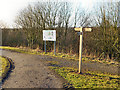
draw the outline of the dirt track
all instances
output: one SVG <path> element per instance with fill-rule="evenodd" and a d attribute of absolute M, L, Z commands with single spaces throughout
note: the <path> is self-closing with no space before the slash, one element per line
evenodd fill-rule
<path fill-rule="evenodd" d="M 64 83 L 62 79 L 62 78 L 59 77 L 59 78 L 45 66 L 43 62 L 41 62 L 40 57 L 40 56 L 25 54 L 13 52 L 3 50 L 2 53 L 3 56 L 6 56 L 10 58 L 14 61 L 15 65 L 15 69 L 11 72 L 9 78 L 5 80 L 4 84 L 3 84 L 2 88 L 63 88 L 63 83 Z M 42 56 L 41 57 L 42 59 Z"/>
<path fill-rule="evenodd" d="M 78 68 L 78 61 L 70 60 L 59 58 L 47 56 L 34 55 L 18 53 L 16 52 L 12 52 L 7 50 L 3 50 L 2 53 L 3 56 L 6 56 L 10 58 L 14 61 L 15 65 L 15 68 L 10 75 L 10 77 L 4 82 L 3 87 L 4 88 L 63 88 L 63 83 L 65 83 L 65 80 L 57 75 L 49 69 L 48 70 L 48 66 L 68 67 L 73 67 Z M 113 74 L 118 74 L 119 67 L 111 65 L 96 63 L 86 62 L 82 62 L 82 70 L 86 70 L 85 69 L 93 71 L 107 72 Z M 49 61 L 56 61 L 60 63 L 57 65 L 52 65 L 48 63 L 45 63 Z"/>

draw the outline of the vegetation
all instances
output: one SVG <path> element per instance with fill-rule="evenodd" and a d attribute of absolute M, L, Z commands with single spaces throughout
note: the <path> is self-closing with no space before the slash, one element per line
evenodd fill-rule
<path fill-rule="evenodd" d="M 102 63 L 119 65 L 120 57 L 120 26 L 119 24 L 120 20 L 118 16 L 119 10 L 119 3 L 115 3 L 111 1 L 110 3 L 103 3 L 98 5 L 98 7 L 95 7 L 94 13 L 85 11 L 81 8 L 80 4 L 76 8 L 75 12 L 72 12 L 72 3 L 66 2 L 41 2 L 30 5 L 20 12 L 15 21 L 19 29 L 9 30 L 2 29 L 2 44 L 3 46 L 1 48 L 23 53 L 34 54 L 55 56 L 53 57 L 67 58 L 71 60 L 78 60 L 79 41 L 79 37 L 75 31 L 74 30 L 75 27 L 92 27 L 92 32 L 84 32 L 83 37 L 83 56 L 82 60 L 84 61 L 97 62 Z M 120 87 L 117 86 L 120 84 L 120 76 L 107 74 L 96 72 L 85 71 L 81 74 L 77 74 L 78 70 L 74 68 L 66 67 L 50 67 L 63 77 L 71 84 L 76 88 L 120 88 Z M 47 30 L 56 30 L 57 32 L 56 50 L 57 52 L 56 57 L 53 53 L 53 47 L 54 43 L 52 42 L 47 42 L 47 54 L 44 53 L 44 43 L 42 39 L 42 31 L 46 29 Z M 6 62 L 0 64 L 2 64 L 2 66 L 1 75 L 5 73 L 8 70 L 9 64 Z M 53 66 L 59 63 L 57 62 L 50 61 L 47 63 L 51 63 Z M 1 62 L 5 60 L 4 58 L 0 57 Z M 4 46 L 13 46 L 11 47 L 3 47 Z M 24 48 L 24 47 L 28 47 L 29 48 Z"/>
<path fill-rule="evenodd" d="M 78 70 L 74 68 L 66 67 L 60 67 L 62 68 L 58 67 L 49 67 L 52 68 L 54 70 L 60 75 L 64 78 L 71 84 L 74 86 L 72 87 L 79 88 L 120 88 L 120 87 L 118 87 L 120 83 L 119 80 L 120 82 L 120 76 L 116 75 L 105 74 L 96 72 L 85 71 L 84 73 L 80 74 L 78 74 Z"/>
<path fill-rule="evenodd" d="M 119 21 L 117 13 L 118 15 L 118 6 L 119 6 L 117 2 L 115 4 L 114 2 L 99 4 L 98 6 L 100 7 L 95 7 L 96 11 L 96 12 L 92 13 L 95 15 L 92 15 L 87 11 L 81 8 L 80 3 L 76 8 L 75 12 L 72 12 L 72 4 L 69 2 L 41 2 L 30 5 L 20 12 L 18 16 L 16 18 L 15 22 L 19 28 L 20 29 L 8 30 L 3 29 L 2 36 L 2 45 L 5 46 L 24 46 L 29 47 L 33 49 L 39 48 L 40 50 L 44 50 L 44 43 L 42 39 L 42 30 L 47 29 L 55 29 L 57 32 L 56 51 L 59 53 L 69 53 L 78 55 L 79 45 L 79 37 L 76 32 L 75 32 L 73 27 L 93 27 L 91 32 L 84 32 L 83 39 L 83 55 L 88 56 L 94 57 L 98 57 L 103 60 L 105 59 L 109 59 L 119 61 L 120 49 L 119 39 L 120 35 L 119 31 L 120 29 L 118 26 Z M 54 43 L 52 42 L 47 42 L 47 48 L 48 52 L 53 51 L 53 47 Z"/>
<path fill-rule="evenodd" d="M 22 53 L 33 54 L 41 55 L 46 55 L 55 57 L 64 58 L 71 60 L 79 60 L 77 56 L 74 54 L 70 54 L 60 53 L 56 53 L 56 54 L 55 56 L 53 52 L 48 52 L 45 54 L 45 52 L 36 50 L 37 49 L 32 49 L 24 47 L 19 48 L 21 47 L 17 48 L 19 47 L 14 47 L 0 46 L 0 49 L 4 49 L 18 52 Z M 99 58 L 93 58 L 95 59 L 92 58 L 83 56 L 82 61 L 90 62 L 88 61 L 92 62 L 103 63 L 115 65 L 117 65 L 118 67 L 119 63 L 118 62 L 111 60 L 99 60 Z"/>
<path fill-rule="evenodd" d="M 6 75 L 8 72 L 10 68 L 10 64 L 8 60 L 7 59 L 2 57 L 1 55 L 0 58 L 0 67 L 1 65 L 0 70 L 0 82 L 5 76 L 6 78 Z"/>
<path fill-rule="evenodd" d="M 98 22 L 97 25 L 99 28 L 99 33 L 97 32 L 95 36 L 93 37 L 97 40 L 96 45 L 100 47 L 98 48 L 97 46 L 96 49 L 97 51 L 102 52 L 100 53 L 104 55 L 104 58 L 110 57 L 108 58 L 113 59 L 111 58 L 117 59 L 115 58 L 120 59 L 117 57 L 120 57 L 119 54 L 120 56 L 119 52 L 120 54 L 120 46 L 118 38 L 120 37 L 120 33 L 119 32 L 120 28 L 117 27 L 120 26 L 118 23 L 119 23 L 118 15 L 119 11 L 118 6 L 119 8 L 119 4 L 118 3 L 114 3 L 110 2 L 109 3 L 105 3 L 102 5 L 101 6 L 98 10 L 101 12 L 97 13 L 98 17 L 96 21 Z"/>
<path fill-rule="evenodd" d="M 72 84 L 73 87 L 78 88 L 118 88 L 119 83 L 120 85 L 119 79 L 120 81 L 120 76 L 116 75 L 112 75 L 103 73 L 97 72 L 84 71 L 82 74 L 78 74 L 78 69 L 73 68 L 69 67 L 55 67 L 60 64 L 58 63 L 60 62 L 54 61 L 49 61 L 46 63 L 50 64 L 50 68 L 54 70 L 64 78 L 71 84 Z M 32 49 L 33 50 L 29 49 L 28 51 L 25 51 L 25 49 L 21 49 L 13 47 L 2 47 L 4 46 L 0 47 L 1 48 L 10 50 L 23 53 L 36 54 L 42 55 L 46 55 L 55 56 L 52 52 L 51 54 L 51 52 L 46 54 L 41 52 L 38 52 Z M 74 59 L 76 58 L 72 56 L 71 58 L 70 55 L 66 54 L 57 53 L 56 55 L 56 57 L 67 58 L 74 60 L 78 60 L 79 59 Z M 85 62 L 86 61 L 89 61 L 89 59 L 84 57 Z M 69 86 L 67 86 L 67 84 L 65 84 L 65 87 L 68 87 L 69 88 Z M 4 60 L 2 59 L 0 59 L 0 60 Z M 97 60 L 96 62 L 98 62 Z M 52 68 L 51 66 L 52 64 Z"/>

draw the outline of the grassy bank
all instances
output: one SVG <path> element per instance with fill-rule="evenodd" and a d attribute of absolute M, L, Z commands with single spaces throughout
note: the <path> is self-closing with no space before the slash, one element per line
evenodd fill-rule
<path fill-rule="evenodd" d="M 65 58 L 71 60 L 79 60 L 78 57 L 78 56 L 70 54 L 58 53 L 57 52 L 55 56 L 53 52 L 48 52 L 45 54 L 46 53 L 42 51 L 37 49 L 32 49 L 25 47 L 19 48 L 21 47 L 12 47 L 4 46 L 0 46 L 0 49 L 4 49 L 18 52 L 22 53 L 33 54 L 42 55 L 46 55 L 60 58 Z M 103 60 L 95 59 L 87 57 L 84 57 L 83 55 L 82 61 L 87 61 L 85 62 L 89 61 L 92 62 L 105 63 L 110 65 L 110 64 L 118 66 L 120 64 L 118 62 L 111 60 Z"/>
<path fill-rule="evenodd" d="M 71 84 L 72 84 L 73 87 L 78 88 L 119 88 L 120 90 L 119 84 L 120 84 L 119 80 L 120 82 L 120 76 L 116 75 L 105 74 L 101 73 L 86 71 L 85 70 L 82 74 L 78 74 L 78 70 L 74 68 L 66 67 L 52 67 L 50 66 L 51 69 L 55 70 L 58 74 L 64 78 Z"/>
<path fill-rule="evenodd" d="M 4 59 L 1 55 L 0 58 L 0 67 L 1 65 L 0 70 L 0 81 L 5 77 L 8 71 L 9 71 L 10 65 L 9 61 L 5 58 Z"/>

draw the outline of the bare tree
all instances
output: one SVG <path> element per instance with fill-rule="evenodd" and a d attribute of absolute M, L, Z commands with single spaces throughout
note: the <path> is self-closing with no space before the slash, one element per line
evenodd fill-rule
<path fill-rule="evenodd" d="M 74 28 L 76 26 L 84 26 L 82 27 L 89 26 L 90 24 L 91 17 L 90 15 L 87 11 L 87 14 L 83 9 L 81 12 L 81 9 L 77 9 L 77 11 L 75 13 L 75 17 L 73 17 L 72 7 L 72 3 L 68 2 L 41 2 L 37 3 L 32 6 L 30 5 L 22 11 L 16 19 L 16 23 L 20 26 L 19 27 L 23 28 L 24 32 L 26 33 L 28 44 L 28 46 L 32 47 L 35 43 L 40 44 L 38 45 L 43 45 L 42 34 L 42 30 L 47 29 L 56 29 L 57 31 L 57 47 L 64 51 L 65 52 L 67 52 L 67 49 L 69 52 L 73 52 L 70 50 L 74 50 L 75 49 L 74 44 L 75 44 L 77 40 L 77 36 L 76 36 L 74 31 L 69 27 L 72 27 L 74 24 Z M 51 42 L 46 44 L 50 46 L 49 47 L 50 49 L 53 43 Z M 71 43 L 74 42 L 73 44 Z M 79 6 L 78 8 L 80 8 Z M 77 45 L 76 46 L 77 48 Z"/>
<path fill-rule="evenodd" d="M 21 12 L 20 11 L 20 15 L 17 17 L 15 22 L 21 27 L 22 27 L 27 37 L 28 45 L 28 46 L 32 48 L 32 47 L 34 43 L 37 39 L 37 34 L 38 32 L 36 28 L 36 21 L 34 21 L 34 16 L 33 9 L 31 5 L 30 5 L 26 8 Z"/>
<path fill-rule="evenodd" d="M 30 5 L 20 13 L 21 14 L 17 17 L 16 22 L 19 26 L 23 28 L 27 36 L 28 43 L 28 47 L 29 46 L 31 47 L 36 41 L 37 40 L 39 39 L 37 38 L 42 38 L 42 30 L 46 29 L 50 28 L 48 29 L 52 29 L 56 27 L 57 27 L 57 17 L 59 6 L 59 4 L 55 2 L 41 2 L 43 3 L 38 3 L 33 6 Z"/>
<path fill-rule="evenodd" d="M 76 8 L 74 16 L 74 27 L 78 26 L 81 27 L 87 27 L 91 25 L 90 22 L 91 24 L 91 16 L 89 12 L 84 10 L 80 8 L 79 9 L 80 5 L 79 7 Z"/>
<path fill-rule="evenodd" d="M 110 3 L 103 3 L 102 7 L 101 5 L 98 11 L 99 11 L 101 12 L 97 12 L 98 19 L 96 21 L 97 24 L 100 29 L 99 35 L 96 35 L 95 38 L 97 38 L 99 41 L 97 43 L 98 46 L 101 47 L 101 52 L 104 53 L 105 57 L 106 56 L 108 55 L 109 58 L 115 57 L 119 57 L 117 56 L 118 54 L 116 53 L 120 53 L 118 49 L 119 48 L 118 45 L 119 47 L 118 42 L 119 42 L 118 39 L 119 34 L 118 36 L 118 30 L 117 26 L 118 20 L 117 21 L 118 17 L 118 3 L 112 2 L 108 2 Z"/>

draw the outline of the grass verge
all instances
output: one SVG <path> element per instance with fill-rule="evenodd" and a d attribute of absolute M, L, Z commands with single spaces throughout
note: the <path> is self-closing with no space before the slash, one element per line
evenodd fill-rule
<path fill-rule="evenodd" d="M 44 55 L 54 56 L 54 57 L 67 58 L 73 60 L 78 60 L 78 57 L 76 55 L 72 55 L 60 53 L 56 53 L 56 55 L 53 54 L 55 53 L 51 52 L 47 52 L 45 55 L 45 52 L 41 51 L 37 51 L 36 49 L 24 48 L 13 47 L 5 46 L 0 46 L 0 49 L 4 49 L 18 52 L 23 53 L 31 54 Z"/>
<path fill-rule="evenodd" d="M 66 54 L 60 53 L 56 53 L 56 54 L 55 56 L 53 52 L 47 52 L 47 54 L 44 53 L 46 52 L 35 50 L 37 49 L 32 49 L 24 47 L 22 48 L 14 47 L 4 46 L 0 46 L 0 49 L 4 49 L 18 52 L 22 53 L 33 54 L 42 55 L 46 55 L 60 58 L 65 58 L 71 60 L 79 60 L 77 56 L 75 55 Z M 92 62 L 103 63 L 111 65 L 119 66 L 119 63 L 115 61 L 111 60 L 105 60 L 91 59 L 88 57 L 84 57 L 83 56 L 82 61 L 88 61 Z"/>
<path fill-rule="evenodd" d="M 105 74 L 101 73 L 86 71 L 84 73 L 80 74 L 78 74 L 78 70 L 74 68 L 68 67 L 54 67 L 50 66 L 51 69 L 55 70 L 55 72 L 56 72 L 61 76 L 67 80 L 70 84 L 72 84 L 73 87 L 78 88 L 119 88 L 120 90 L 119 84 L 120 84 L 119 80 L 120 82 L 120 76 L 116 75 Z"/>
<path fill-rule="evenodd" d="M 1 65 L 0 70 L 0 80 L 1 82 L 3 78 L 5 78 L 10 68 L 10 64 L 8 60 L 7 59 L 2 57 L 1 55 L 0 57 L 0 67 Z"/>

